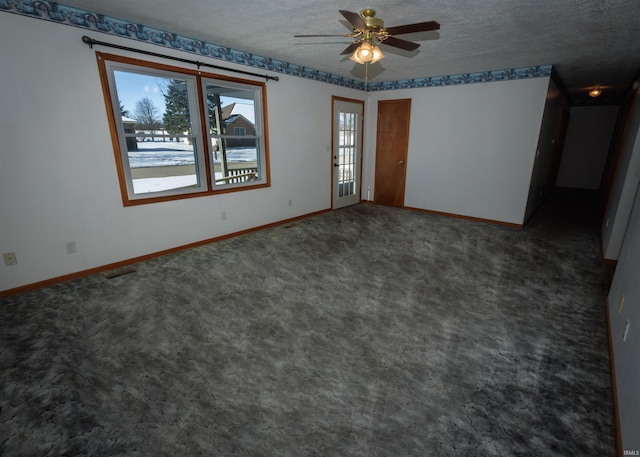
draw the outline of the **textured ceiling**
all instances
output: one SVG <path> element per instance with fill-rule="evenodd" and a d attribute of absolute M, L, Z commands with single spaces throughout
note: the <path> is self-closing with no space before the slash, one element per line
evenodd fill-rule
<path fill-rule="evenodd" d="M 375 8 L 387 27 L 431 20 L 441 23 L 440 31 L 406 34 L 400 38 L 421 43 L 419 50 L 409 52 L 382 45 L 386 58 L 370 67 L 368 81 L 389 81 L 552 64 L 577 104 L 588 102 L 586 90 L 598 84 L 605 89 L 598 103 L 618 102 L 621 95 L 629 87 L 640 70 L 640 0 L 409 0 L 387 0 L 371 4 L 350 0 L 272 0 L 260 2 L 253 0 L 218 1 L 214 0 L 64 0 L 63 4 L 156 28 L 219 45 L 355 79 L 365 80 L 364 67 L 338 54 L 351 43 L 349 38 L 294 38 L 293 34 L 348 34 L 351 28 L 337 10 L 344 9 L 357 12 L 366 7 Z"/>

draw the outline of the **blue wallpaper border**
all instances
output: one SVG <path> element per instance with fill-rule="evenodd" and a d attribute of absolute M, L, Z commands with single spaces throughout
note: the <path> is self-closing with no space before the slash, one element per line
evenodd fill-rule
<path fill-rule="evenodd" d="M 0 0 L 0 11 L 12 13 L 140 41 L 197 55 L 283 74 L 292 75 L 345 87 L 369 91 L 376 91 L 456 85 L 551 76 L 552 65 L 550 65 L 432 77 L 419 78 L 415 79 L 367 83 L 314 69 L 248 53 L 179 35 L 165 31 L 91 12 L 45 0 Z"/>
<path fill-rule="evenodd" d="M 445 76 L 441 76 L 383 82 L 372 82 L 367 85 L 367 91 L 377 91 L 416 88 L 446 86 L 501 81 L 551 76 L 552 70 L 552 65 L 545 65 L 543 66 L 534 66 L 521 68 L 469 73 Z"/>

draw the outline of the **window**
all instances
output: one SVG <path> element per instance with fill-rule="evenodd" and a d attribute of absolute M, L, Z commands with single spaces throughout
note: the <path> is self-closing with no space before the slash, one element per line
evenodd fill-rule
<path fill-rule="evenodd" d="M 339 112 L 339 141 L 338 154 L 339 170 L 338 181 L 339 185 L 338 190 L 338 197 L 343 197 L 356 194 L 355 183 L 357 160 L 356 154 L 357 150 L 356 140 L 358 131 L 357 126 L 358 113 L 346 112 Z"/>
<path fill-rule="evenodd" d="M 116 56 L 97 53 L 110 123 L 121 192 L 125 206 L 137 204 L 250 189 L 269 186 L 268 150 L 265 131 L 264 84 Z"/>
<path fill-rule="evenodd" d="M 207 126 L 208 136 L 208 144 L 213 152 L 213 160 L 215 172 L 215 186 L 223 186 L 238 182 L 251 182 L 257 179 L 262 160 L 258 152 L 262 149 L 264 141 L 261 127 L 263 123 L 259 115 L 262 111 L 260 98 L 257 98 L 254 90 L 249 90 L 245 85 L 219 81 L 207 78 L 203 82 L 203 89 L 208 108 Z M 246 135 L 247 128 L 252 131 L 252 135 Z"/>

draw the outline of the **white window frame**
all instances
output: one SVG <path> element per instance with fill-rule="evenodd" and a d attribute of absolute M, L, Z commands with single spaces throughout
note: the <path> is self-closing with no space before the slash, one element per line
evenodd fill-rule
<path fill-rule="evenodd" d="M 265 134 L 263 128 L 265 124 L 263 117 L 264 110 L 262 103 L 263 97 L 259 90 L 254 86 L 231 81 L 225 81 L 215 78 L 203 78 L 202 83 L 203 99 L 206 100 L 207 96 L 207 83 L 210 82 L 214 84 L 244 91 L 251 91 L 254 93 L 255 129 L 254 135 L 247 135 L 245 129 L 245 135 L 240 136 L 228 134 L 223 135 L 219 134 L 214 134 L 210 124 L 210 118 L 206 116 L 207 145 L 211 145 L 213 140 L 254 139 L 257 145 L 257 162 L 258 176 L 263 177 L 268 175 L 266 144 Z M 223 186 L 232 188 L 240 186 L 246 183 L 230 183 Z M 212 154 L 210 162 L 212 169 L 214 165 Z M 213 168 L 211 174 L 215 176 Z"/>
<path fill-rule="evenodd" d="M 132 136 L 124 132 L 124 124 L 121 116 L 114 115 L 118 137 L 120 157 L 122 162 L 126 181 L 127 196 L 131 200 L 143 200 L 151 197 L 162 197 L 196 193 L 200 193 L 207 190 L 206 173 L 206 167 L 200 165 L 205 163 L 204 156 L 204 147 L 200 130 L 201 121 L 198 110 L 197 85 L 197 80 L 195 76 L 187 74 L 149 68 L 142 68 L 138 66 L 114 61 L 105 61 L 106 66 L 110 92 L 114 113 L 120 113 L 120 107 L 114 72 L 120 71 L 156 77 L 185 80 L 187 84 L 187 90 L 192 131 L 190 135 L 173 135 L 176 137 L 190 139 L 193 146 L 197 181 L 196 185 L 187 187 L 146 193 L 135 193 L 126 140 L 127 136 Z M 142 135 L 138 133 L 133 135 L 137 137 L 153 135 Z"/>

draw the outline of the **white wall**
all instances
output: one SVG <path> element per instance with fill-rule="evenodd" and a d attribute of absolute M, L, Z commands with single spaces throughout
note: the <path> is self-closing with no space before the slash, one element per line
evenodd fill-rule
<path fill-rule="evenodd" d="M 272 187 L 268 188 L 123 208 L 94 50 L 80 41 L 85 33 L 99 40 L 165 53 L 171 51 L 116 37 L 12 14 L 0 13 L 0 54 L 2 58 L 0 79 L 0 252 L 16 252 L 19 265 L 8 267 L 0 262 L 0 291 L 141 256 L 230 233 L 326 209 L 331 206 L 331 158 L 325 147 L 331 144 L 331 95 L 363 99 L 364 92 L 279 74 L 280 82 L 268 81 L 267 92 Z M 77 254 L 65 254 L 66 241 L 76 241 Z M 221 222 L 220 211 L 226 211 L 227 221 Z M 197 58 L 188 54 L 172 52 L 180 57 Z M 103 47 L 102 52 L 126 53 Z M 149 60 L 148 56 L 132 55 L 137 58 Z"/>
<path fill-rule="evenodd" d="M 603 171 L 606 162 L 619 106 L 588 106 L 586 107 L 572 107 L 566 139 L 557 177 L 556 185 L 562 187 L 599 190 Z"/>
<path fill-rule="evenodd" d="M 619 163 L 602 227 L 602 235 L 603 255 L 605 259 L 614 260 L 618 259 L 628 223 L 636 192 L 640 183 L 640 86 L 636 88 L 636 93 L 622 145 Z"/>
<path fill-rule="evenodd" d="M 640 450 L 640 435 L 637 428 L 640 423 L 640 367 L 640 299 L 640 282 L 637 275 L 640 270 L 640 191 L 635 197 L 635 202 L 627 231 L 608 297 L 610 322 L 614 356 L 619 412 L 622 440 L 624 450 Z M 626 341 L 622 341 L 627 320 L 630 324 Z M 619 312 L 619 307 L 622 296 L 624 296 L 624 304 Z"/>
<path fill-rule="evenodd" d="M 376 111 L 378 100 L 412 98 L 412 105 L 405 199 L 404 206 L 517 224 L 523 223 L 547 91 L 550 77 L 463 85 L 387 91 L 370 94 L 366 125 L 365 186 L 364 195 L 368 186 L 374 188 Z"/>

